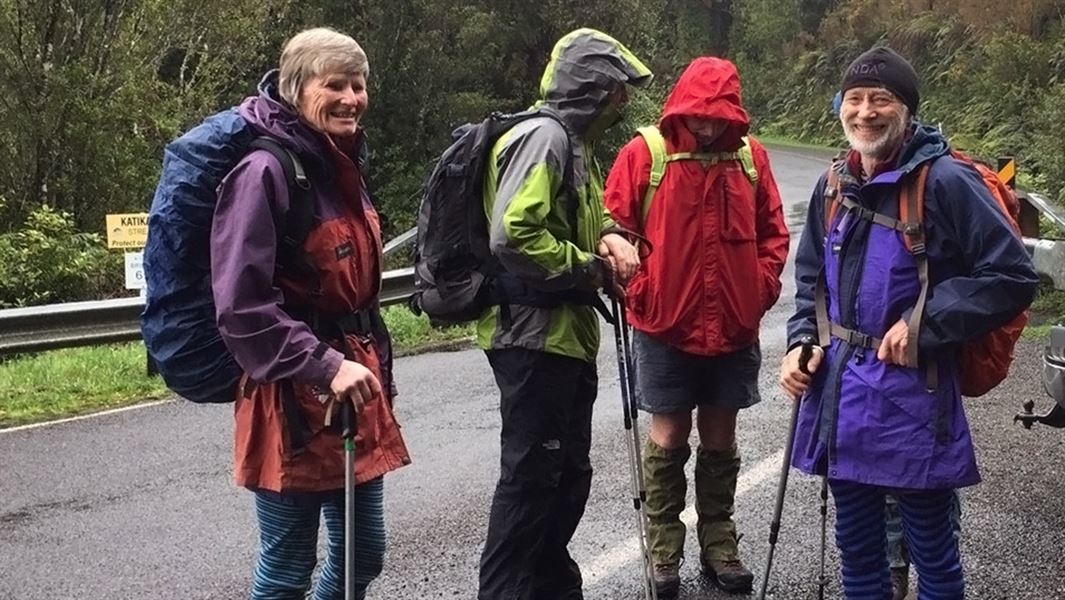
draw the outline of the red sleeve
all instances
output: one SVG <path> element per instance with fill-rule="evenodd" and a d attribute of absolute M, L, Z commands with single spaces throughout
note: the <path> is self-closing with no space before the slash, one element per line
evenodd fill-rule
<path fill-rule="evenodd" d="M 616 158 L 607 178 L 604 193 L 604 206 L 618 225 L 623 228 L 643 234 L 642 204 L 649 182 L 651 155 L 642 137 L 637 136 L 623 147 Z"/>
<path fill-rule="evenodd" d="M 758 188 L 756 194 L 756 220 L 758 253 L 762 282 L 764 309 L 768 310 L 778 299 L 781 289 L 780 277 L 788 254 L 790 240 L 784 218 L 780 194 L 771 170 L 768 155 L 762 145 L 752 138 L 750 142 L 755 165 L 758 175 Z"/>

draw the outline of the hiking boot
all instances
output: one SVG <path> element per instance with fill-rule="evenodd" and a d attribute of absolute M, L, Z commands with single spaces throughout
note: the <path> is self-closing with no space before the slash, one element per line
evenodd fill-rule
<path fill-rule="evenodd" d="M 739 559 L 725 560 L 716 560 L 710 559 L 702 562 L 705 573 L 712 583 L 726 592 L 735 593 L 751 592 L 753 587 L 753 573 L 747 569 Z"/>
<path fill-rule="evenodd" d="M 891 568 L 890 575 L 892 586 L 892 600 L 904 600 L 908 593 L 909 586 L 908 577 L 909 571 L 908 567 L 901 567 L 899 568 Z"/>
<path fill-rule="evenodd" d="M 663 563 L 655 565 L 653 573 L 653 582 L 658 598 L 662 600 L 676 598 L 679 591 L 680 578 L 679 573 L 680 563 Z"/>

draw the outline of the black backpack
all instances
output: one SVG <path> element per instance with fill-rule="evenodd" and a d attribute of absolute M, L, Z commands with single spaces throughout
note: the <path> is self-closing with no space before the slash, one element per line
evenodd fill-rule
<path fill-rule="evenodd" d="M 432 322 L 439 325 L 459 324 L 477 319 L 488 306 L 508 303 L 555 307 L 563 301 L 575 301 L 553 293 L 549 299 L 545 293 L 515 292 L 514 288 L 523 285 L 513 277 L 508 278 L 489 250 L 488 225 L 484 207 L 483 189 L 487 163 L 495 143 L 509 129 L 528 119 L 546 116 L 562 123 L 558 116 L 547 110 L 532 110 L 514 114 L 494 113 L 481 122 L 462 125 L 452 133 L 453 142 L 441 155 L 427 181 L 418 215 L 414 276 L 416 291 L 410 300 L 413 312 L 427 314 Z M 576 195 L 573 189 L 572 158 L 569 152 L 564 172 L 565 194 L 572 217 L 571 222 L 576 226 Z"/>

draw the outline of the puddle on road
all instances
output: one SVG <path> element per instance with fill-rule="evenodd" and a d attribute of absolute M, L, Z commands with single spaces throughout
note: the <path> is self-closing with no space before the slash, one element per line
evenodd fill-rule
<path fill-rule="evenodd" d="M 786 211 L 786 224 L 789 232 L 792 232 L 793 234 L 801 232 L 805 223 L 809 201 L 805 201 L 791 204 Z"/>

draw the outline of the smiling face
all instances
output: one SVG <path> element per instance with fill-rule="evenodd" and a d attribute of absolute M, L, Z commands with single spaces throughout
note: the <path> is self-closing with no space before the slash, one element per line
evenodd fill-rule
<path fill-rule="evenodd" d="M 357 134 L 359 122 L 368 105 L 368 96 L 366 88 L 366 77 L 361 73 L 345 73 L 333 72 L 314 77 L 307 82 L 300 91 L 299 106 L 300 116 L 315 129 L 336 138 L 347 138 Z"/>
<path fill-rule="evenodd" d="M 846 137 L 852 148 L 867 157 L 880 159 L 889 157 L 903 141 L 907 125 L 910 119 L 908 110 L 898 97 L 885 88 L 857 87 L 847 90 L 843 96 L 840 111 L 840 118 Z"/>

